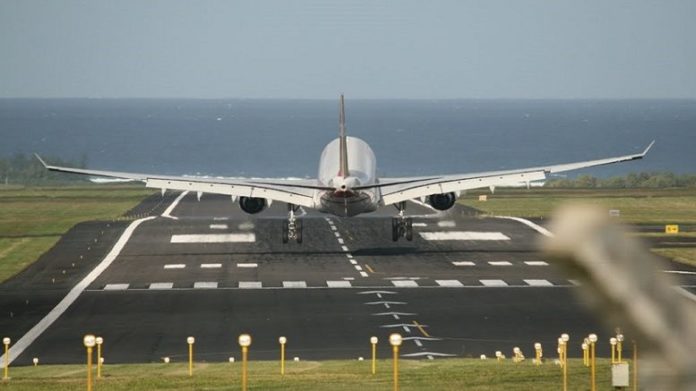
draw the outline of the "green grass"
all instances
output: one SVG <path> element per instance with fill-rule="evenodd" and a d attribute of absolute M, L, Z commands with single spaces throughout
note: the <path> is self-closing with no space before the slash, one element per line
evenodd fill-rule
<path fill-rule="evenodd" d="M 538 367 L 529 360 L 515 365 L 510 359 L 498 364 L 495 360 L 457 359 L 441 359 L 432 361 L 400 360 L 400 390 L 561 390 L 562 374 L 558 366 L 548 362 Z M 370 361 L 354 361 L 288 362 L 285 377 L 279 376 L 279 362 L 251 362 L 249 368 L 249 390 L 390 390 L 392 386 L 391 360 L 378 360 L 377 375 L 370 375 Z M 193 377 L 189 379 L 186 363 L 156 364 L 108 365 L 103 368 L 103 378 L 97 381 L 96 390 L 240 390 L 241 364 L 237 363 L 195 364 Z M 0 384 L 0 390 L 72 390 L 86 388 L 86 371 L 84 365 L 40 366 L 11 368 L 10 381 Z M 590 370 L 582 365 L 582 360 L 571 358 L 569 368 L 569 390 L 589 390 Z M 610 390 L 610 365 L 608 359 L 599 359 L 597 365 L 597 384 L 599 390 Z"/>
<path fill-rule="evenodd" d="M 81 186 L 51 187 L 29 187 L 25 188 L 0 186 L 0 283 L 22 270 L 55 244 L 62 235 L 77 223 L 92 220 L 112 220 L 140 203 L 152 191 L 143 187 L 125 186 L 85 185 Z"/>
<path fill-rule="evenodd" d="M 546 218 L 551 216 L 552 212 L 561 204 L 571 201 L 580 202 L 598 206 L 607 210 L 614 209 L 620 210 L 622 220 L 629 223 L 644 224 L 696 224 L 696 189 L 680 189 L 560 189 L 502 190 L 492 195 L 488 194 L 488 201 L 478 201 L 478 195 L 483 193 L 474 193 L 460 200 L 461 204 L 476 208 L 490 214 L 533 218 L 542 217 Z"/>

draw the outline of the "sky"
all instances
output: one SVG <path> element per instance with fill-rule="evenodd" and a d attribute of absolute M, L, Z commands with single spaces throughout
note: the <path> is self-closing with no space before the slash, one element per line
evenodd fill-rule
<path fill-rule="evenodd" d="M 696 98 L 696 1 L 548 0 L 413 1 L 407 0 L 182 1 L 178 0 L 67 1 L 0 0 L 0 97 L 175 98 L 279 98 L 334 99 L 341 92 L 351 98 L 466 99 L 547 99 Z"/>

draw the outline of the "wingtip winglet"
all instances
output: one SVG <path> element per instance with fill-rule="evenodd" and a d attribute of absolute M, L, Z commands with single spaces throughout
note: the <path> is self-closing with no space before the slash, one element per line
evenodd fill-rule
<path fill-rule="evenodd" d="M 45 167 L 43 168 L 48 168 L 48 166 L 42 158 L 36 153 L 34 153 L 34 155 L 39 162 Z"/>
<path fill-rule="evenodd" d="M 647 155 L 647 154 L 654 144 L 655 142 L 655 140 L 653 140 L 646 148 L 641 155 L 643 156 Z"/>

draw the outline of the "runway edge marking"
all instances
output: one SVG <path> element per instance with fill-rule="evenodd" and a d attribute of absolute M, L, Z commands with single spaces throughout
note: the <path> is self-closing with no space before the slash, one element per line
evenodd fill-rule
<path fill-rule="evenodd" d="M 107 269 L 120 253 L 137 227 L 142 223 L 157 218 L 153 216 L 133 221 L 126 229 L 109 253 L 105 257 L 87 276 L 71 289 L 67 295 L 43 318 L 11 347 L 9 351 L 9 363 L 11 363 L 17 358 L 50 326 L 71 306 L 86 288 L 96 280 L 103 271 Z M 4 362 L 5 358 L 4 355 L 0 357 L 0 361 Z"/>

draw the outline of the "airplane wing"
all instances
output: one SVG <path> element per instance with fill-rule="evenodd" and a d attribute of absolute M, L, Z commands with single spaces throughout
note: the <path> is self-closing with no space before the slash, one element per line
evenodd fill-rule
<path fill-rule="evenodd" d="M 149 174 L 94 170 L 47 165 L 36 153 L 36 157 L 46 169 L 57 172 L 140 181 L 145 183 L 146 187 L 168 190 L 176 190 L 229 195 L 235 197 L 256 197 L 276 201 L 290 203 L 311 208 L 315 207 L 314 196 L 317 190 L 331 190 L 318 184 L 316 180 L 291 179 L 251 179 L 219 178 L 153 175 Z"/>
<path fill-rule="evenodd" d="M 584 168 L 605 165 L 634 160 L 642 159 L 653 145 L 654 141 L 641 153 L 602 159 L 572 163 L 535 167 L 522 169 L 464 174 L 447 175 L 434 177 L 382 179 L 380 184 L 373 186 L 381 189 L 383 205 L 389 205 L 404 201 L 425 197 L 434 194 L 440 194 L 480 188 L 517 185 L 546 179 L 548 174 L 563 172 Z"/>

